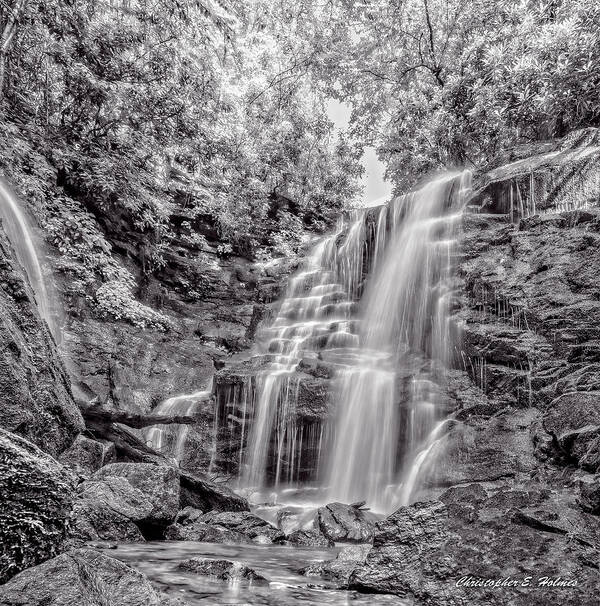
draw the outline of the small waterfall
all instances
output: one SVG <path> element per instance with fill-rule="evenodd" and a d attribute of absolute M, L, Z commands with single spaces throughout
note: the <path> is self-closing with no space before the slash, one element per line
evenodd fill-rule
<path fill-rule="evenodd" d="M 145 439 L 159 452 L 171 456 L 179 463 L 183 462 L 186 444 L 191 426 L 182 424 L 172 424 L 170 425 L 156 425 L 145 429 Z M 154 415 L 175 416 L 188 416 L 197 412 L 200 403 L 210 398 L 212 393 L 212 382 L 207 389 L 190 394 L 172 397 L 160 403 L 153 411 Z"/>
<path fill-rule="evenodd" d="M 388 511 L 398 504 L 397 487 L 399 483 L 416 483 L 410 471 L 438 421 L 444 371 L 453 356 L 456 335 L 448 315 L 455 294 L 452 273 L 466 192 L 470 186 L 470 175 L 465 173 L 437 179 L 416 192 L 397 198 L 389 208 L 391 232 L 363 296 L 359 325 L 360 353 L 354 363 L 340 370 L 337 382 L 334 429 L 329 464 L 329 498 L 348 503 L 365 499 L 377 510 Z"/>
<path fill-rule="evenodd" d="M 266 486 L 267 480 L 276 487 L 299 480 L 302 467 L 302 454 L 308 447 L 319 459 L 323 437 L 323 428 L 298 426 L 297 411 L 299 386 L 297 372 L 299 365 L 308 359 L 322 360 L 328 352 L 334 364 L 340 361 L 358 346 L 358 337 L 352 316 L 363 278 L 363 259 L 366 252 L 364 220 L 362 216 L 354 216 L 348 221 L 342 221 L 334 233 L 320 242 L 305 262 L 303 269 L 290 280 L 286 296 L 275 320 L 265 334 L 266 341 L 263 353 L 268 361 L 267 367 L 256 375 L 256 394 L 253 405 L 253 421 L 242 471 L 241 483 L 246 487 L 259 488 Z"/>
<path fill-rule="evenodd" d="M 61 337 L 58 319 L 59 308 L 51 295 L 51 288 L 45 281 L 36 246 L 33 226 L 19 206 L 17 199 L 4 182 L 0 179 L 0 215 L 4 230 L 11 243 L 19 262 L 25 270 L 36 299 L 36 303 L 41 317 L 45 320 L 56 342 L 60 343 Z"/>

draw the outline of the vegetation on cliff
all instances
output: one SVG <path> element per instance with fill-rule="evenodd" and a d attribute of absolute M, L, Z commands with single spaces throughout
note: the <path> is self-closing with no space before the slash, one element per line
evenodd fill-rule
<path fill-rule="evenodd" d="M 165 318 L 136 299 L 142 278 L 160 271 L 182 232 L 190 245 L 204 251 L 209 231 L 218 257 L 238 254 L 254 259 L 295 252 L 304 228 L 320 230 L 359 192 L 361 146 L 375 144 L 398 191 L 406 189 L 426 173 L 449 166 L 477 166 L 516 144 L 563 136 L 567 131 L 600 123 L 598 56 L 600 52 L 600 8 L 591 0 L 510 1 L 454 0 L 291 1 L 185 0 L 69 0 L 7 0 L 0 5 L 0 167 L 32 205 L 50 241 L 57 247 L 72 290 L 87 297 L 99 313 L 143 325 L 165 325 Z M 326 111 L 331 97 L 349 103 L 353 110 L 348 132 L 336 133 Z M 136 271 L 114 258 L 122 251 L 124 240 Z"/>
<path fill-rule="evenodd" d="M 264 249 L 280 254 L 296 249 L 303 227 L 324 228 L 356 192 L 357 152 L 345 139 L 336 137 L 326 114 L 326 97 L 313 82 L 305 56 L 312 55 L 312 39 L 297 34 L 303 23 L 302 7 L 287 2 L 277 8 L 262 0 L 250 3 L 180 2 L 167 0 L 114 2 L 32 0 L 3 3 L 0 13 L 1 24 L 12 31 L 0 58 L 5 73 L 0 121 L 0 166 L 34 207 L 47 236 L 63 255 L 62 269 L 72 274 L 71 282 L 93 298 L 98 309 L 137 323 L 160 323 L 162 319 L 132 300 L 135 278 L 114 259 L 115 239 L 106 234 L 111 231 L 141 243 L 136 255 L 144 273 L 160 269 L 174 234 L 173 216 L 191 227 L 189 237 L 199 249 L 205 244 L 204 235 L 193 228 L 197 218 L 210 225 L 221 241 L 218 254 L 238 253 L 254 258 Z"/>

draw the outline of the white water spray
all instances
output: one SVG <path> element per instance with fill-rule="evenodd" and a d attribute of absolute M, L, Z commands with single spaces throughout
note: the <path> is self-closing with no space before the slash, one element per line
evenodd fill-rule
<path fill-rule="evenodd" d="M 378 511 L 390 511 L 399 504 L 388 487 L 399 484 L 412 465 L 438 420 L 443 374 L 454 350 L 454 331 L 449 319 L 449 310 L 454 292 L 452 271 L 466 192 L 470 185 L 470 175 L 466 174 L 441 177 L 417 191 L 395 200 L 390 207 L 388 221 L 393 229 L 363 297 L 360 327 L 360 354 L 353 365 L 340 369 L 336 394 L 336 411 L 328 474 L 329 499 L 349 502 L 365 500 Z M 418 481 L 413 477 L 409 483 L 414 487 Z M 405 385 L 397 385 L 404 378 Z"/>
<path fill-rule="evenodd" d="M 154 449 L 164 454 L 172 456 L 179 464 L 184 460 L 186 443 L 191 426 L 183 424 L 172 424 L 151 426 L 145 430 L 145 439 L 151 443 Z M 186 395 L 175 396 L 162 402 L 153 410 L 153 414 L 169 416 L 190 416 L 196 412 L 200 404 L 210 398 L 212 393 L 212 380 L 207 389 Z"/>
<path fill-rule="evenodd" d="M 50 295 L 50 287 L 46 284 L 36 247 L 33 226 L 20 207 L 17 199 L 4 182 L 0 179 L 0 215 L 4 230 L 14 250 L 19 262 L 25 270 L 36 299 L 36 303 L 41 317 L 45 320 L 56 342 L 60 342 L 60 329 L 57 320 L 58 307 Z"/>

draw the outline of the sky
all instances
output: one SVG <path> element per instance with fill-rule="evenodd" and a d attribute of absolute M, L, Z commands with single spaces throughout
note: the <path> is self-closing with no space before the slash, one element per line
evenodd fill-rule
<path fill-rule="evenodd" d="M 378 159 L 374 148 L 366 147 L 361 161 L 365 169 L 365 174 L 362 180 L 365 193 L 364 200 L 364 205 L 370 205 L 376 202 L 381 203 L 388 199 L 391 193 L 392 187 L 391 182 L 384 180 L 385 166 Z M 350 105 L 330 99 L 327 106 L 328 115 L 338 129 L 342 129 L 347 128 L 351 112 Z"/>

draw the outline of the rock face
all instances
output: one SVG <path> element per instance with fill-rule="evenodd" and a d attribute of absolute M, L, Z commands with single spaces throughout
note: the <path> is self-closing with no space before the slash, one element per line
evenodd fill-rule
<path fill-rule="evenodd" d="M 156 591 L 145 576 L 119 561 L 91 550 L 82 549 L 68 552 L 40 565 L 22 572 L 0 588 L 0 606 L 63 606 L 68 605 L 109 606 L 185 606 L 181 601 L 172 599 Z"/>
<path fill-rule="evenodd" d="M 217 441 L 217 450 L 214 462 L 220 470 L 232 474 L 238 474 L 240 462 L 247 446 L 248 428 L 251 424 L 256 395 L 256 376 L 268 363 L 268 357 L 257 356 L 249 360 L 242 360 L 216 372 L 215 381 Z M 319 437 L 330 413 L 330 403 L 329 399 L 331 370 L 325 362 L 307 359 L 299 364 L 299 369 L 290 375 L 290 391 L 295 394 L 294 405 L 288 412 L 287 424 L 296 427 L 299 435 L 303 435 L 301 455 L 295 457 L 301 466 L 293 471 L 300 480 L 311 479 L 315 471 L 314 463 L 318 460 L 320 443 Z M 278 469 L 283 478 L 290 470 L 289 461 L 277 458 L 276 439 L 273 435 L 266 468 L 266 475 L 274 478 Z"/>
<path fill-rule="evenodd" d="M 65 543 L 74 495 L 75 478 L 53 458 L 25 439 L 0 429 L 0 585 L 18 572 L 51 557 L 59 552 Z"/>
<path fill-rule="evenodd" d="M 162 313 L 171 322 L 171 329 L 165 332 L 151 329 L 143 330 L 122 322 L 101 321 L 91 313 L 84 296 L 72 294 L 68 297 L 68 310 L 71 320 L 65 338 L 65 346 L 73 367 L 73 386 L 77 393 L 86 399 L 98 397 L 100 401 L 116 408 L 138 412 L 148 412 L 160 402 L 170 397 L 204 389 L 215 370 L 226 356 L 249 347 L 267 306 L 278 294 L 294 264 L 285 258 L 263 267 L 240 256 L 219 254 L 221 244 L 215 225 L 206 225 L 202 217 L 171 218 L 193 227 L 207 238 L 200 243 L 194 242 L 194 233 L 187 227 L 174 224 L 173 229 L 181 228 L 181 237 L 171 242 L 164 267 L 150 276 L 139 265 L 145 245 L 142 239 L 133 243 L 130 238 L 140 236 L 119 222 L 102 226 L 106 235 L 115 242 L 114 254 L 133 274 L 139 276 L 141 301 Z"/>
<path fill-rule="evenodd" d="M 464 279 L 466 297 L 459 318 L 464 327 L 464 352 L 472 362 L 467 369 L 476 384 L 498 406 L 509 405 L 522 407 L 535 406 L 544 410 L 560 395 L 574 391 L 593 391 L 599 376 L 593 358 L 584 353 L 590 351 L 599 336 L 594 320 L 600 312 L 594 268 L 600 260 L 600 210 L 566 211 L 557 215 L 537 216 L 522 220 L 519 226 L 491 221 L 476 215 L 466 218 L 465 250 L 466 258 L 459 270 Z"/>
<path fill-rule="evenodd" d="M 332 503 L 318 509 L 317 516 L 318 527 L 324 536 L 333 541 L 361 543 L 366 543 L 372 541 L 374 529 L 374 519 L 371 514 L 356 507 L 339 503 Z"/>
<path fill-rule="evenodd" d="M 591 516 L 585 521 L 571 502 L 560 500 L 560 495 L 537 490 L 531 485 L 522 490 L 514 490 L 507 486 L 490 494 L 481 488 L 455 491 L 445 497 L 451 507 L 439 501 L 419 503 L 401 509 L 377 525 L 372 549 L 364 562 L 353 571 L 349 580 L 349 587 L 363 591 L 390 592 L 416 601 L 440 606 L 478 604 L 502 605 L 508 603 L 519 606 L 548 604 L 548 591 L 557 591 L 561 604 L 571 605 L 592 603 L 600 585 L 600 578 L 596 566 L 597 551 L 592 545 L 598 542 L 598 520 Z M 513 584 L 497 588 L 477 585 L 488 580 L 507 580 Z M 592 535 L 581 536 L 574 522 L 593 530 Z M 553 580 L 571 583 L 565 587 L 547 587 Z M 564 512 L 562 521 L 558 511 Z"/>
<path fill-rule="evenodd" d="M 235 580 L 249 581 L 253 584 L 268 584 L 268 580 L 264 577 L 242 563 L 225 560 L 216 560 L 196 558 L 181 562 L 178 566 L 179 569 L 188 572 L 193 572 L 197 574 L 216 577 L 217 579 L 226 581 Z"/>
<path fill-rule="evenodd" d="M 70 446 L 76 436 L 84 427 L 80 413 L 72 398 L 68 379 L 47 326 L 41 320 L 34 302 L 33 293 L 26 282 L 23 271 L 14 258 L 8 241 L 0 227 L 0 348 L 0 428 L 21 435 L 55 457 Z"/>

